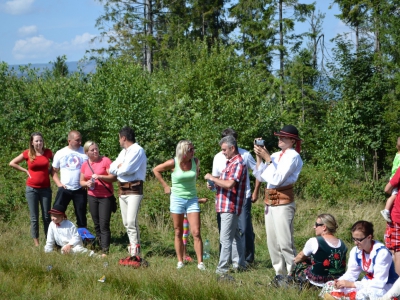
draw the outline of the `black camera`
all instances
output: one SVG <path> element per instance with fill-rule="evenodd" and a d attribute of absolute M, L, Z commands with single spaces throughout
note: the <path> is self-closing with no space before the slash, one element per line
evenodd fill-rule
<path fill-rule="evenodd" d="M 265 141 L 264 140 L 256 139 L 254 140 L 254 144 L 260 146 L 264 146 Z"/>

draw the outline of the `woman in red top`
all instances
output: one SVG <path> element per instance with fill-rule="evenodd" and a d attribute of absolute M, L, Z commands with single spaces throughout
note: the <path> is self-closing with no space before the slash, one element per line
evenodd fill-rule
<path fill-rule="evenodd" d="M 9 164 L 12 167 L 27 174 L 26 189 L 26 197 L 30 211 L 31 229 L 31 235 L 34 241 L 35 246 L 39 246 L 39 204 L 40 202 L 45 235 L 47 235 L 48 228 L 51 221 L 48 212 L 51 208 L 52 192 L 50 187 L 49 170 L 50 165 L 49 161 L 53 158 L 53 154 L 51 150 L 45 148 L 42 134 L 38 132 L 31 133 L 31 135 L 28 149 L 13 159 Z M 27 163 L 27 169 L 20 166 L 19 164 L 25 160 Z"/>
<path fill-rule="evenodd" d="M 116 180 L 116 176 L 109 174 L 109 169 L 111 164 L 111 160 L 104 156 L 99 155 L 99 149 L 97 144 L 92 141 L 87 141 L 84 145 L 84 153 L 88 156 L 88 160 L 84 162 L 81 168 L 81 172 L 80 183 L 82 187 L 88 187 L 88 198 L 89 208 L 95 227 L 96 235 L 99 240 L 104 257 L 109 251 L 111 235 L 110 226 L 111 212 L 114 204 L 111 198 L 114 192 L 112 182 Z"/>

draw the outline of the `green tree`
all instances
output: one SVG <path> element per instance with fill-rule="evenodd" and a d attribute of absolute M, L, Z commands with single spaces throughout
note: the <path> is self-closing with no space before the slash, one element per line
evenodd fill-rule
<path fill-rule="evenodd" d="M 242 52 L 244 56 L 253 66 L 269 72 L 272 64 L 274 46 L 276 31 L 271 25 L 272 25 L 275 12 L 270 0 L 262 0 L 264 1 L 254 0 L 255 1 L 240 0 L 230 8 L 230 16 L 235 19 L 235 24 L 240 30 L 240 36 L 237 37 L 236 47 Z"/>
<path fill-rule="evenodd" d="M 56 61 L 52 62 L 53 68 L 52 73 L 53 71 L 53 76 L 57 77 L 61 76 L 64 77 L 68 75 L 69 73 L 68 67 L 66 63 L 67 58 L 66 55 L 62 55 L 64 56 L 57 56 Z"/>

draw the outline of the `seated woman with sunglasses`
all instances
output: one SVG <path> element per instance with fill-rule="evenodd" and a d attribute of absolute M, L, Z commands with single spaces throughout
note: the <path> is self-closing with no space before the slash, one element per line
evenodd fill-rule
<path fill-rule="evenodd" d="M 358 221 L 352 226 L 351 230 L 352 238 L 356 246 L 351 251 L 349 257 L 347 270 L 345 274 L 338 279 L 327 283 L 324 287 L 320 294 L 325 300 L 343 299 L 358 300 L 364 300 L 369 299 L 373 300 L 383 296 L 392 286 L 398 277 L 394 269 L 394 265 L 390 251 L 381 243 L 373 239 L 374 230 L 373 224 L 367 221 Z M 358 280 L 359 276 L 363 271 L 366 275 L 360 280 Z"/>
<path fill-rule="evenodd" d="M 316 237 L 310 238 L 306 243 L 302 251 L 295 257 L 294 261 L 296 265 L 295 269 L 296 275 L 296 280 L 300 280 L 301 283 L 308 282 L 317 287 L 323 287 L 325 283 L 331 280 L 337 279 L 345 273 L 346 258 L 347 248 L 343 241 L 334 236 L 338 226 L 334 217 L 329 214 L 320 214 L 317 218 L 314 227 Z"/>

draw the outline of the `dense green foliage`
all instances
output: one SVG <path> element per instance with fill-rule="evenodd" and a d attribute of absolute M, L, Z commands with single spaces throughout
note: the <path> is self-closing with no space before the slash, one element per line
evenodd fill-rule
<path fill-rule="evenodd" d="M 329 62 L 322 54 L 323 15 L 312 12 L 312 6 L 302 6 L 295 0 L 238 1 L 227 11 L 221 6 L 228 1 L 146 1 L 154 4 L 154 33 L 143 34 L 149 24 L 131 5 L 139 1 L 108 0 L 105 14 L 99 18 L 99 26 L 108 21 L 119 35 L 109 36 L 105 26 L 103 38 L 122 38 L 111 40 L 110 50 L 115 54 L 105 60 L 98 60 L 96 73 L 90 74 L 77 72 L 66 75 L 63 65 L 65 57 L 58 57 L 53 70 L 42 73 L 29 67 L 10 71 L 6 63 L 0 63 L 0 103 L 2 110 L 0 121 L 0 135 L 3 139 L 0 180 L 0 227 L 3 241 L 0 251 L 3 255 L 0 261 L 0 294 L 8 298 L 56 299 L 62 294 L 64 298 L 163 299 L 240 299 L 246 298 L 315 299 L 317 291 L 273 290 L 266 287 L 273 274 L 266 248 L 262 203 L 253 206 L 253 217 L 256 234 L 256 266 L 251 272 L 237 275 L 243 282 L 239 288 L 227 289 L 216 284 L 212 274 L 216 265 L 216 257 L 206 265 L 210 270 L 200 276 L 195 272 L 171 274 L 174 269 L 173 232 L 168 210 L 168 200 L 159 184 L 151 179 L 150 168 L 173 156 L 177 142 L 182 139 L 192 139 L 201 162 L 201 174 L 211 171 L 212 157 L 219 151 L 218 141 L 222 130 L 231 126 L 239 132 L 239 146 L 251 150 L 254 137 L 263 137 L 269 150 L 276 151 L 277 141 L 273 134 L 285 124 L 296 125 L 304 142 L 301 155 L 305 163 L 295 188 L 299 201 L 295 222 L 295 244 L 299 250 L 313 232 L 304 224 L 312 224 L 316 215 L 323 212 L 333 213 L 341 225 L 338 235 L 350 245 L 348 229 L 355 220 L 364 219 L 374 221 L 377 237 L 382 236 L 384 224 L 379 215 L 384 199 L 383 188 L 387 182 L 400 128 L 400 100 L 399 9 L 399 1 L 337 0 L 342 12 L 339 17 L 357 32 L 355 44 L 344 36 L 338 37 Z M 140 215 L 140 224 L 144 251 L 153 267 L 140 273 L 118 268 L 116 261 L 123 256 L 127 240 L 119 214 L 113 214 L 112 231 L 113 239 L 109 270 L 96 262 L 93 268 L 80 268 L 92 262 L 69 257 L 46 256 L 39 251 L 33 255 L 28 242 L 28 217 L 24 191 L 25 174 L 11 169 L 7 163 L 26 148 L 30 134 L 36 130 L 43 133 L 47 147 L 55 152 L 67 144 L 67 132 L 73 129 L 81 131 L 84 141 L 91 139 L 98 142 L 101 152 L 114 160 L 119 153 L 118 132 L 124 124 L 135 128 L 138 143 L 145 148 L 148 159 L 148 179 Z M 217 249 L 217 234 L 211 201 L 204 206 L 202 217 L 203 237 L 208 237 Z M 283 17 L 285 32 L 280 32 L 277 15 L 278 3 L 294 8 L 294 17 Z M 291 35 L 295 19 L 309 21 L 311 27 L 307 34 Z M 143 49 L 154 51 L 153 72 L 143 71 Z M 278 76 L 271 71 L 272 57 L 282 53 L 283 71 Z M 199 178 L 199 197 L 213 198 Z M 240 36 L 230 40 L 227 35 L 233 27 L 240 28 Z M 93 284 L 103 273 L 107 274 L 108 284 Z M 47 264 L 54 264 L 54 271 L 46 272 Z M 279 33 L 284 33 L 284 42 L 279 44 Z M 306 38 L 307 45 L 300 46 L 299 40 Z M 234 17 L 233 23 L 228 23 L 227 16 Z M 199 285 L 193 285 L 194 275 Z M 118 8 L 117 3 L 127 5 Z"/>
<path fill-rule="evenodd" d="M 211 169 L 212 157 L 218 150 L 219 132 L 229 126 L 239 131 L 239 146 L 251 150 L 253 138 L 262 136 L 267 142 L 268 150 L 275 151 L 277 142 L 273 132 L 290 123 L 297 126 L 304 141 L 302 155 L 305 165 L 296 191 L 305 198 L 319 198 L 335 203 L 351 198 L 358 201 L 383 200 L 382 187 L 388 179 L 391 162 L 396 151 L 395 145 L 400 127 L 399 106 L 399 76 L 400 56 L 395 45 L 399 39 L 398 20 L 392 16 L 398 14 L 396 0 L 378 2 L 363 0 L 336 1 L 342 11 L 340 18 L 358 32 L 356 43 L 343 36 L 337 37 L 330 61 L 322 54 L 323 14 L 316 14 L 312 5 L 304 5 L 294 0 L 239 1 L 231 6 L 225 1 L 146 1 L 152 4 L 154 29 L 151 35 L 141 36 L 140 32 L 149 28 L 148 20 L 135 8 L 139 1 L 103 1 L 106 11 L 99 18 L 98 27 L 109 23 L 122 33 L 112 45 L 121 50 L 107 59 L 97 61 L 97 71 L 91 75 L 77 72 L 66 75 L 63 65 L 67 57 L 57 57 L 53 70 L 42 73 L 29 67 L 11 71 L 5 63 L 0 63 L 0 98 L 3 116 L 0 120 L 0 132 L 4 142 L 1 164 L 5 171 L 9 161 L 27 147 L 28 136 L 34 131 L 41 131 L 49 148 L 55 151 L 66 145 L 66 135 L 72 129 L 80 130 L 84 140 L 92 139 L 98 142 L 102 153 L 114 159 L 120 151 L 116 134 L 122 126 L 129 125 L 135 129 L 138 142 L 145 148 L 149 161 L 149 169 L 174 155 L 175 145 L 181 139 L 191 139 L 196 147 L 196 154 L 201 160 L 203 174 Z M 23 197 L 17 197 L 12 185 L 16 179 L 14 171 L 1 174 L 5 177 L 0 184 L 1 205 L 6 205 L 8 210 Z M 144 44 L 154 50 L 153 72 L 144 71 L 141 56 Z M 282 53 L 284 73 L 275 74 L 271 72 L 271 58 Z M 292 35 L 295 20 L 310 22 L 310 30 L 299 35 Z M 294 12 L 283 16 L 282 30 L 278 23 L 282 3 L 285 10 Z M 234 27 L 239 29 L 241 36 L 226 36 Z M 360 194 L 354 195 L 354 189 L 361 190 Z M 282 35 L 283 43 L 277 42 Z"/>

